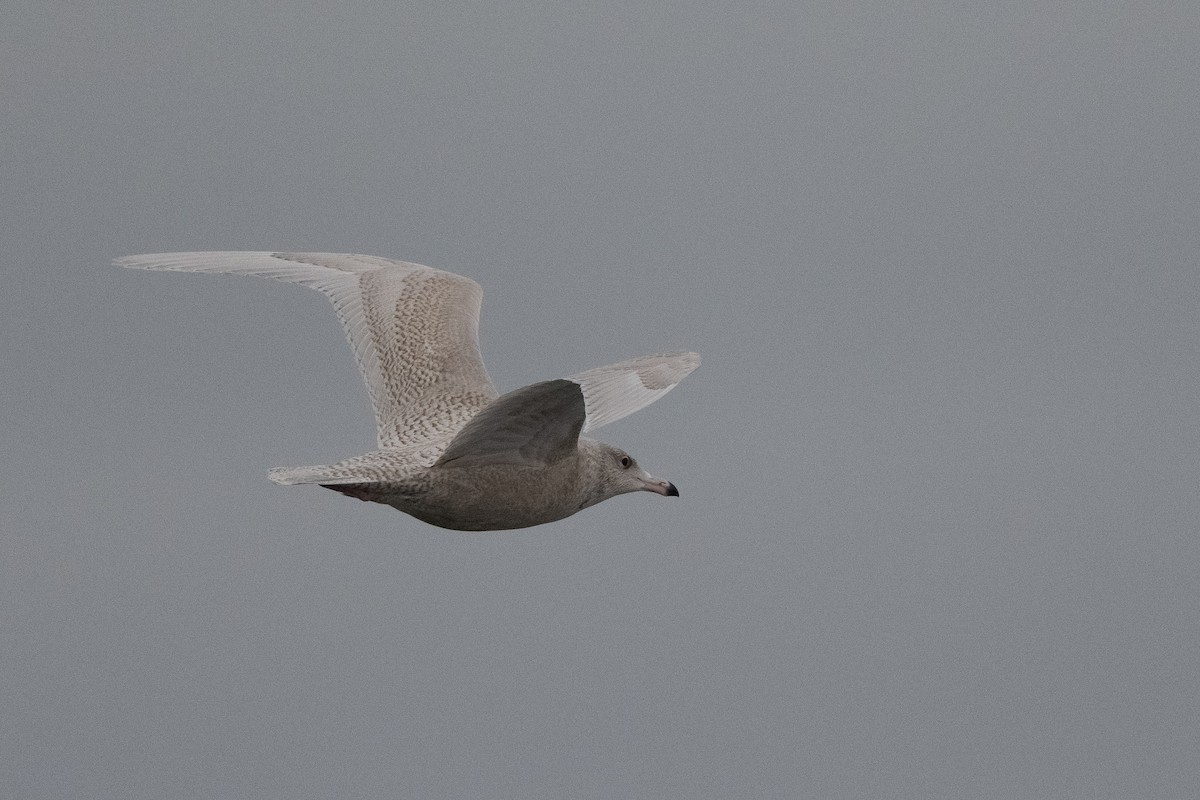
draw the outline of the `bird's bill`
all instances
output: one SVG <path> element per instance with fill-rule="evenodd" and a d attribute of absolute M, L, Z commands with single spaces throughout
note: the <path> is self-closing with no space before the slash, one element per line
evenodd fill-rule
<path fill-rule="evenodd" d="M 668 481 L 651 476 L 647 476 L 643 481 L 645 491 L 653 492 L 663 496 L 674 497 L 678 497 L 679 493 L 674 484 Z"/>

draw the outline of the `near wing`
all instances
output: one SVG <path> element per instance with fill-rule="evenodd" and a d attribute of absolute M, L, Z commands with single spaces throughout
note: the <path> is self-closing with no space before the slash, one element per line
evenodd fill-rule
<path fill-rule="evenodd" d="M 374 256 L 330 253 L 190 252 L 129 256 L 113 262 L 119 266 L 151 270 L 226 273 L 258 276 L 304 285 L 322 292 L 333 302 L 367 386 L 375 412 L 379 447 L 399 447 L 438 439 L 452 434 L 497 395 L 482 362 L 476 335 L 483 290 L 469 278 L 423 266 Z"/>
<path fill-rule="evenodd" d="M 528 385 L 498 398 L 470 421 L 455 437 L 437 462 L 435 466 L 461 466 L 487 464 L 511 464 L 539 466 L 551 463 L 576 449 L 580 433 L 626 416 L 660 398 L 699 365 L 699 356 L 693 353 L 675 353 L 637 358 L 590 370 L 571 377 Z"/>
<path fill-rule="evenodd" d="M 581 385 L 586 405 L 586 420 L 583 427 L 584 433 L 624 417 L 652 403 L 663 396 L 699 365 L 700 355 L 690 352 L 674 353 L 641 357 L 585 371 L 567 379 Z"/>

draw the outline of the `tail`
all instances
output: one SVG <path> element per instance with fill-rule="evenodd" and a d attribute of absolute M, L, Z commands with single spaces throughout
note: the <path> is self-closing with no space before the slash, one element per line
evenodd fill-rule
<path fill-rule="evenodd" d="M 268 478 L 275 483 L 282 485 L 317 484 L 329 486 L 370 483 L 371 480 L 360 475 L 354 475 L 343 465 L 320 465 L 300 467 L 280 468 L 271 469 L 268 473 Z"/>
<path fill-rule="evenodd" d="M 376 480 L 360 475 L 353 474 L 353 470 L 343 465 L 321 465 L 315 466 L 271 469 L 268 473 L 269 479 L 280 485 L 315 484 L 364 501 L 374 501 L 380 499 L 380 486 Z"/>

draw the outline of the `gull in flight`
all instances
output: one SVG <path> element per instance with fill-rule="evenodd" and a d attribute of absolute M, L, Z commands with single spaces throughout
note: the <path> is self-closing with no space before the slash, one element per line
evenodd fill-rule
<path fill-rule="evenodd" d="M 624 450 L 580 435 L 626 416 L 662 397 L 700 364 L 699 355 L 687 352 L 645 356 L 593 369 L 566 378 L 539 382 L 499 396 L 483 365 L 476 337 L 483 290 L 474 280 L 430 267 L 375 256 L 329 253 L 189 252 L 129 256 L 113 262 L 124 268 L 251 275 L 304 285 L 322 292 L 331 301 L 352 348 L 372 401 L 377 428 L 377 450 L 329 465 L 272 469 L 267 476 L 279 485 L 316 484 L 362 500 L 387 504 L 432 525 L 455 530 L 478 531 L 521 528 L 556 521 L 617 495 L 637 491 L 679 496 L 673 483 L 649 475 Z"/>

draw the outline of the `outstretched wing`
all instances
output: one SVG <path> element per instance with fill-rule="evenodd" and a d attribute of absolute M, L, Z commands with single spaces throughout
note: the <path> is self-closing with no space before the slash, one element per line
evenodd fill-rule
<path fill-rule="evenodd" d="M 119 266 L 150 270 L 225 273 L 258 276 L 304 285 L 322 292 L 332 301 L 363 375 L 375 411 L 379 447 L 401 447 L 451 436 L 497 395 L 482 362 L 476 335 L 483 290 L 469 278 L 415 264 L 367 255 L 320 253 L 223 252 L 189 252 L 130 256 L 114 261 Z"/>
<path fill-rule="evenodd" d="M 453 439 L 434 466 L 476 466 L 486 464 L 511 464 L 527 466 L 542 466 L 555 462 L 576 450 L 585 412 L 583 395 L 578 384 L 565 378 L 528 385 L 502 396 L 474 417 Z"/>
<path fill-rule="evenodd" d="M 583 427 L 584 433 L 629 415 L 661 398 L 700 364 L 700 355 L 689 352 L 646 356 L 596 368 L 567 378 L 581 386 L 586 407 L 586 420 Z"/>

